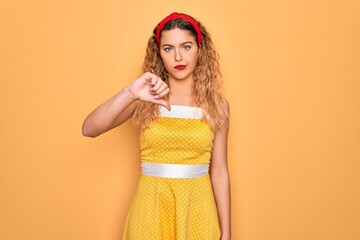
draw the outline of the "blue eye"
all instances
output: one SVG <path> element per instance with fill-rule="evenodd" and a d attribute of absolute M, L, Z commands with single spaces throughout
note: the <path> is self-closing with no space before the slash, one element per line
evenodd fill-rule
<path fill-rule="evenodd" d="M 171 49 L 170 47 L 166 47 L 165 46 L 164 51 L 168 52 L 172 50 Z"/>
<path fill-rule="evenodd" d="M 188 50 L 192 47 L 188 45 L 184 45 L 183 48 L 186 50 Z"/>

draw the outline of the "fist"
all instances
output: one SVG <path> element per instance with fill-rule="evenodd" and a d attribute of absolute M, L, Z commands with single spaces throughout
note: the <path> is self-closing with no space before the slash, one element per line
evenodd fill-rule
<path fill-rule="evenodd" d="M 134 81 L 128 86 L 130 92 L 134 97 L 143 101 L 147 101 L 159 104 L 170 110 L 170 104 L 163 98 L 169 94 L 170 90 L 168 86 L 161 78 L 154 74 L 149 72 L 146 72 L 140 77 Z"/>

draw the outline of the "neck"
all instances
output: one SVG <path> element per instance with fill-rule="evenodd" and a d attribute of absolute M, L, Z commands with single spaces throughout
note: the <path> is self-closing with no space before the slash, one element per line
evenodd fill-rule
<path fill-rule="evenodd" d="M 169 81 L 170 92 L 169 97 L 169 101 L 171 104 L 184 105 L 192 105 L 194 104 L 193 93 L 194 84 L 193 79 L 185 79 L 180 81 L 178 80 L 174 80 L 170 78 Z"/>

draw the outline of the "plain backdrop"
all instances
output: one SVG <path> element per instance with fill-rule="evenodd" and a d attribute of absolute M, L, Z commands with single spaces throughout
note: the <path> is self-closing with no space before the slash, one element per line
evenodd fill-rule
<path fill-rule="evenodd" d="M 196 0 L 156 0 L 150 1 L 96 0 L 48 1 L 0 0 L 0 230 L 0 240 L 120 240 L 125 218 L 136 189 L 140 168 L 138 138 L 131 122 L 93 139 L 83 137 L 81 133 L 82 122 L 89 112 L 116 93 L 140 75 L 147 41 L 157 23 L 173 11 L 189 13 L 205 24 L 212 36 L 219 53 L 224 80 L 224 94 L 230 103 L 231 119 L 228 160 L 231 177 L 233 240 L 360 240 L 360 232 L 360 2 L 356 0 L 297 0 L 246 0 L 234 1 Z"/>

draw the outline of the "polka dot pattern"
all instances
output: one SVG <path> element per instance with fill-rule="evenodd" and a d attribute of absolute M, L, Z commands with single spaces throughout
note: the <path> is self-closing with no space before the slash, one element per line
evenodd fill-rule
<path fill-rule="evenodd" d="M 152 126 L 144 131 L 140 137 L 140 152 L 142 161 L 158 163 L 167 163 L 192 164 L 209 163 L 212 151 L 214 134 L 208 125 L 203 120 L 199 119 L 166 118 L 159 118 Z"/>
<path fill-rule="evenodd" d="M 216 240 L 220 239 L 220 231 L 216 206 L 209 175 L 197 178 L 171 178 L 148 176 L 141 174 L 138 187 L 127 217 L 123 234 L 123 240 L 195 240 L 199 239 Z M 141 160 L 147 162 L 181 164 L 196 164 L 209 163 L 213 144 L 214 134 L 206 123 L 200 119 L 196 118 L 166 117 L 160 116 L 154 123 L 141 134 L 140 141 Z"/>

